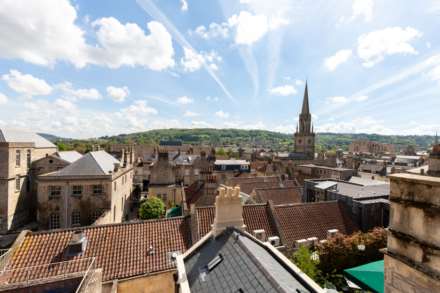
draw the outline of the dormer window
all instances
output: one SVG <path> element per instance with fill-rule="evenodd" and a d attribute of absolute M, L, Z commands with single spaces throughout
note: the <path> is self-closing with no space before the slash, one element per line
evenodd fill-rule
<path fill-rule="evenodd" d="M 82 231 L 75 231 L 73 234 L 71 239 L 67 247 L 67 255 L 72 256 L 84 253 L 87 245 L 87 239 L 85 233 Z"/>

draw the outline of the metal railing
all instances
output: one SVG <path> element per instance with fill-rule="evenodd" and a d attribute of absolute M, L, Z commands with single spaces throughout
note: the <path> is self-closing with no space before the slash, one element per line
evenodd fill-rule
<path fill-rule="evenodd" d="M 51 281 L 71 279 L 72 278 L 81 278 L 80 287 L 84 280 L 93 269 L 95 264 L 95 258 L 84 258 L 80 259 L 39 265 L 20 268 L 10 269 L 3 270 L 0 274 L 0 289 L 13 285 L 28 286 L 33 284 L 44 283 Z"/>

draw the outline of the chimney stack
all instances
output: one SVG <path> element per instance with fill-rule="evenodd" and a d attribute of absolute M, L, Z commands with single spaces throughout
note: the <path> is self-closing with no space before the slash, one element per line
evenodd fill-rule
<path fill-rule="evenodd" d="M 243 207 L 241 203 L 240 196 L 240 188 L 238 187 L 233 188 L 224 186 L 219 188 L 219 194 L 216 198 L 215 205 L 215 215 L 214 222 L 212 226 L 214 237 L 215 237 L 222 233 L 226 228 L 230 227 L 234 227 L 238 229 L 244 230 L 245 227 L 243 217 Z"/>

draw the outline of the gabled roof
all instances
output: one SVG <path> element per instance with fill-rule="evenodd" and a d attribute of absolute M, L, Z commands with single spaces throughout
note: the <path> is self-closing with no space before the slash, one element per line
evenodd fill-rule
<path fill-rule="evenodd" d="M 255 189 L 256 196 L 255 197 L 256 201 L 260 203 L 264 203 L 270 200 L 276 205 L 283 204 L 302 203 L 302 189 L 299 187 L 275 187 L 273 188 Z"/>
<path fill-rule="evenodd" d="M 70 163 L 72 163 L 82 157 L 82 156 L 83 155 L 76 151 L 60 151 L 56 153 L 59 158 Z"/>
<path fill-rule="evenodd" d="M 327 236 L 327 231 L 331 229 L 338 229 L 340 233 L 346 234 L 350 234 L 359 229 L 350 217 L 349 213 L 345 209 L 342 203 L 334 201 L 324 202 L 308 203 L 285 205 L 279 205 L 274 207 L 275 212 L 274 214 L 279 225 L 278 226 L 284 245 L 291 248 L 295 244 L 296 240 L 305 239 L 312 237 L 316 237 L 319 239 L 325 239 Z"/>
<path fill-rule="evenodd" d="M 35 133 L 27 131 L 14 129 L 8 129 L 4 128 L 0 130 L 0 142 L 17 143 L 34 143 L 36 148 L 57 148 L 53 143 L 39 135 Z"/>
<path fill-rule="evenodd" d="M 42 176 L 95 176 L 110 175 L 114 168 L 115 163 L 120 163 L 120 161 L 116 159 L 105 151 L 97 151 L 93 152 L 90 152 L 84 155 L 79 159 L 62 169 L 55 172 L 44 175 Z"/>
<path fill-rule="evenodd" d="M 193 293 L 202 292 L 283 292 L 288 293 L 305 292 L 322 292 L 322 289 L 307 277 L 300 270 L 273 248 L 259 241 L 250 235 L 234 228 L 228 228 L 215 238 L 207 238 L 201 243 L 196 244 L 194 250 L 185 255 L 183 262 L 187 279 L 185 283 Z"/>
<path fill-rule="evenodd" d="M 164 271 L 174 269 L 175 265 L 169 257 L 172 252 L 184 252 L 191 246 L 189 217 L 175 217 L 175 218 L 144 221 L 133 223 L 115 224 L 72 229 L 68 229 L 40 232 L 29 232 L 19 247 L 14 251 L 10 262 L 6 265 L 7 270 L 53 263 L 69 260 L 75 260 L 95 257 L 95 267 L 103 269 L 103 281 L 133 277 L 139 275 Z M 67 247 L 75 231 L 83 231 L 87 240 L 86 247 L 84 253 L 73 256 L 66 255 Z M 45 272 L 39 272 L 40 277 Z"/>
<path fill-rule="evenodd" d="M 243 205 L 243 214 L 244 224 L 246 225 L 246 229 L 250 234 L 255 230 L 264 229 L 266 233 L 267 237 L 274 236 L 279 236 L 274 222 L 270 214 L 270 208 L 268 204 L 256 204 L 254 205 Z M 196 214 L 197 230 L 195 234 L 197 240 L 201 238 L 205 235 L 211 230 L 211 226 L 214 220 L 215 212 L 215 206 L 210 206 L 208 207 L 200 207 L 196 208 Z"/>

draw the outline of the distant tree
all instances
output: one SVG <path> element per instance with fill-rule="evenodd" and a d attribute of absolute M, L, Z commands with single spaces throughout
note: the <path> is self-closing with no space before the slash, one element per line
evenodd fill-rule
<path fill-rule="evenodd" d="M 221 149 L 216 150 L 216 155 L 223 156 L 227 155 L 226 154 L 225 150 L 223 148 L 219 148 Z"/>
<path fill-rule="evenodd" d="M 159 218 L 164 215 L 165 211 L 165 205 L 163 201 L 160 198 L 156 197 L 151 197 L 141 203 L 139 210 L 139 217 L 142 219 L 154 219 Z"/>

